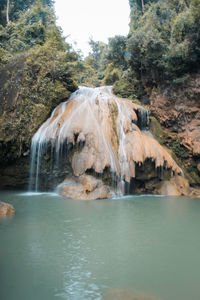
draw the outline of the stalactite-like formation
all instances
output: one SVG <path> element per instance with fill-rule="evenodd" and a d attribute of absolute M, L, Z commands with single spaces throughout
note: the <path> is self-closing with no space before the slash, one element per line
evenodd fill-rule
<path fill-rule="evenodd" d="M 32 141 L 32 180 L 31 185 L 35 184 L 36 189 L 38 190 L 41 163 L 44 155 L 47 151 L 47 149 L 51 144 L 51 152 L 55 152 L 57 164 L 62 160 L 63 149 L 67 144 L 71 150 L 68 154 L 71 165 L 71 176 L 77 178 L 92 170 L 96 175 L 101 174 L 107 169 L 114 176 L 116 184 L 123 195 L 124 191 L 121 187 L 137 177 L 136 170 L 136 166 L 141 166 L 150 160 L 156 170 L 161 169 L 169 170 L 174 174 L 181 174 L 181 170 L 169 154 L 156 140 L 147 129 L 147 120 L 148 114 L 145 109 L 129 100 L 118 98 L 112 94 L 111 87 L 90 88 L 82 87 L 71 95 L 69 101 L 60 104 L 53 112 L 50 118 L 42 125 L 34 136 Z"/>

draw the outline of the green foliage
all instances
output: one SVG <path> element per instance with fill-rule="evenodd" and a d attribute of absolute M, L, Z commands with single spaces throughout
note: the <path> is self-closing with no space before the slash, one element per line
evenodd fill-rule
<path fill-rule="evenodd" d="M 81 83 L 79 80 L 79 83 L 87 85 L 98 86 L 103 85 L 101 84 L 112 85 L 121 78 L 122 70 L 126 69 L 126 44 L 127 38 L 124 36 L 116 36 L 109 39 L 108 45 L 104 43 L 97 41 L 93 41 L 91 38 L 89 43 L 93 51 L 84 59 L 85 69 L 83 73 L 81 73 Z"/>
<path fill-rule="evenodd" d="M 4 49 L 0 47 L 0 68 L 8 63 L 12 56 L 9 52 Z"/>
<path fill-rule="evenodd" d="M 54 3 L 54 1 L 52 0 L 29 0 L 10 0 L 9 9 L 9 20 L 12 21 L 16 21 L 19 17 L 20 13 L 29 10 L 31 6 L 38 2 L 40 2 L 43 6 L 47 6 L 52 7 Z M 4 26 L 6 25 L 6 14 L 7 4 L 7 0 L 1 0 L 0 3 L 0 24 Z"/>
<path fill-rule="evenodd" d="M 170 147 L 175 154 L 176 154 L 178 158 L 183 159 L 183 160 L 188 158 L 188 154 L 185 148 L 181 143 L 181 140 L 179 139 L 175 141 L 170 145 Z"/>
<path fill-rule="evenodd" d="M 128 64 L 130 76 L 123 76 L 121 82 L 125 89 L 128 90 L 131 82 L 130 77 L 133 73 L 143 88 L 150 87 L 156 87 L 165 84 L 183 84 L 192 73 L 198 72 L 200 65 L 200 0 L 188 0 L 144 1 L 144 10 L 141 5 L 142 1 L 138 0 L 130 0 L 131 12 L 130 32 L 126 46 L 126 51 L 131 55 L 124 65 Z M 121 84 L 115 83 L 116 89 Z M 133 95 L 135 92 L 135 85 L 133 85 Z M 136 93 L 140 98 L 142 93 Z"/>
<path fill-rule="evenodd" d="M 120 79 L 120 71 L 119 69 L 114 67 L 112 63 L 110 64 L 108 64 L 106 68 L 105 73 L 104 81 L 105 85 L 113 85 L 114 83 L 115 82 Z"/>
<path fill-rule="evenodd" d="M 107 46 L 105 43 L 98 41 L 94 41 L 91 37 L 89 43 L 89 44 L 92 50 L 86 58 L 81 63 L 79 71 L 79 75 L 77 78 L 78 83 L 82 85 L 91 86 L 100 86 L 104 77 L 104 69 L 106 64 L 105 61 L 105 56 L 107 52 Z"/>
<path fill-rule="evenodd" d="M 126 60 L 125 55 L 126 51 L 126 47 L 127 37 L 118 35 L 112 38 L 109 38 L 108 46 L 107 48 L 107 52 L 104 54 L 107 61 L 112 62 L 112 64 L 116 67 L 126 68 Z"/>
<path fill-rule="evenodd" d="M 4 83 L 0 88 L 2 114 L 0 120 L 0 136 L 2 141 L 6 144 L 8 148 L 4 147 L 6 151 L 2 156 L 8 160 L 10 155 L 12 157 L 18 157 L 30 147 L 31 138 L 38 128 L 47 118 L 55 106 L 69 97 L 71 93 L 77 89 L 77 85 L 73 79 L 73 63 L 70 59 L 70 54 L 63 51 L 59 51 L 55 48 L 49 48 L 47 43 L 42 46 L 38 46 L 34 49 L 30 50 L 27 56 L 18 57 L 12 62 L 1 70 L 2 76 Z M 8 147 L 11 142 L 15 144 L 16 149 L 14 150 Z M 13 113 L 15 117 L 13 119 Z"/>
<path fill-rule="evenodd" d="M 58 30 L 55 24 L 55 18 L 52 9 L 48 7 L 44 7 L 39 1 L 36 5 L 32 6 L 30 10 L 26 11 L 25 13 L 21 13 L 17 22 L 10 22 L 5 28 L 1 26 L 0 29 L 0 42 L 3 48 L 11 53 L 21 52 L 26 51 L 31 48 L 37 45 L 42 45 L 47 39 L 50 32 Z M 54 37 L 58 39 L 58 34 Z"/>
<path fill-rule="evenodd" d="M 56 19 L 53 10 L 50 6 L 54 1 L 35 1 L 34 5 L 21 8 L 16 17 L 5 26 L 0 25 L 0 97 L 0 140 L 4 146 L 0 156 L 2 160 L 9 161 L 26 153 L 30 147 L 31 138 L 38 128 L 49 116 L 53 108 L 62 101 L 65 101 L 78 87 L 75 81 L 80 70 L 85 70 L 85 65 L 81 62 L 78 54 L 74 52 L 62 36 L 60 28 L 56 26 Z M 11 5 L 14 2 L 10 1 Z"/>

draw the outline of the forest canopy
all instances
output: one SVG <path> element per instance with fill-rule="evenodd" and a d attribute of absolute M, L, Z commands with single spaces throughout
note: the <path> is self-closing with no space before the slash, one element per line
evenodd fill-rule
<path fill-rule="evenodd" d="M 200 65 L 200 0 L 129 0 L 131 9 L 130 24 L 130 30 L 128 36 L 118 36 L 109 39 L 109 42 L 100 47 L 100 42 L 93 42 L 96 46 L 84 62 L 94 62 L 90 66 L 94 71 L 95 78 L 94 83 L 103 84 L 114 84 L 114 91 L 122 96 L 133 97 L 141 97 L 144 93 L 145 87 L 156 87 L 161 85 L 175 84 L 183 84 L 191 74 L 198 72 Z M 98 47 L 98 60 L 96 55 Z M 94 63 L 96 59 L 96 65 L 93 69 Z"/>

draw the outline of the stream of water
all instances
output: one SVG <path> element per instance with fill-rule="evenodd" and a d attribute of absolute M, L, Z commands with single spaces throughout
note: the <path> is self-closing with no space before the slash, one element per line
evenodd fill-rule
<path fill-rule="evenodd" d="M 46 194 L 10 192 L 0 192 L 0 200 L 13 204 L 16 209 L 16 215 L 11 218 L 0 218 L 0 300 L 51 300 L 55 299 L 78 300 L 103 300 L 108 291 L 118 289 L 122 291 L 136 292 L 163 300 L 200 300 L 200 287 L 199 283 L 200 273 L 200 199 L 174 198 L 155 196 L 128 196 L 117 199 L 90 201 L 77 201 L 64 198 L 55 194 Z"/>

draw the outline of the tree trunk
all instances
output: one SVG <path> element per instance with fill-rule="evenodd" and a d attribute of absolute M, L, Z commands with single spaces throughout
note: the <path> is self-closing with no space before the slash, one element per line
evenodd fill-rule
<path fill-rule="evenodd" d="M 142 9 L 142 13 L 144 10 L 144 0 L 141 0 Z"/>
<path fill-rule="evenodd" d="M 10 21 L 9 20 L 9 0 L 7 0 L 7 4 L 6 15 L 6 19 L 8 25 Z"/>

